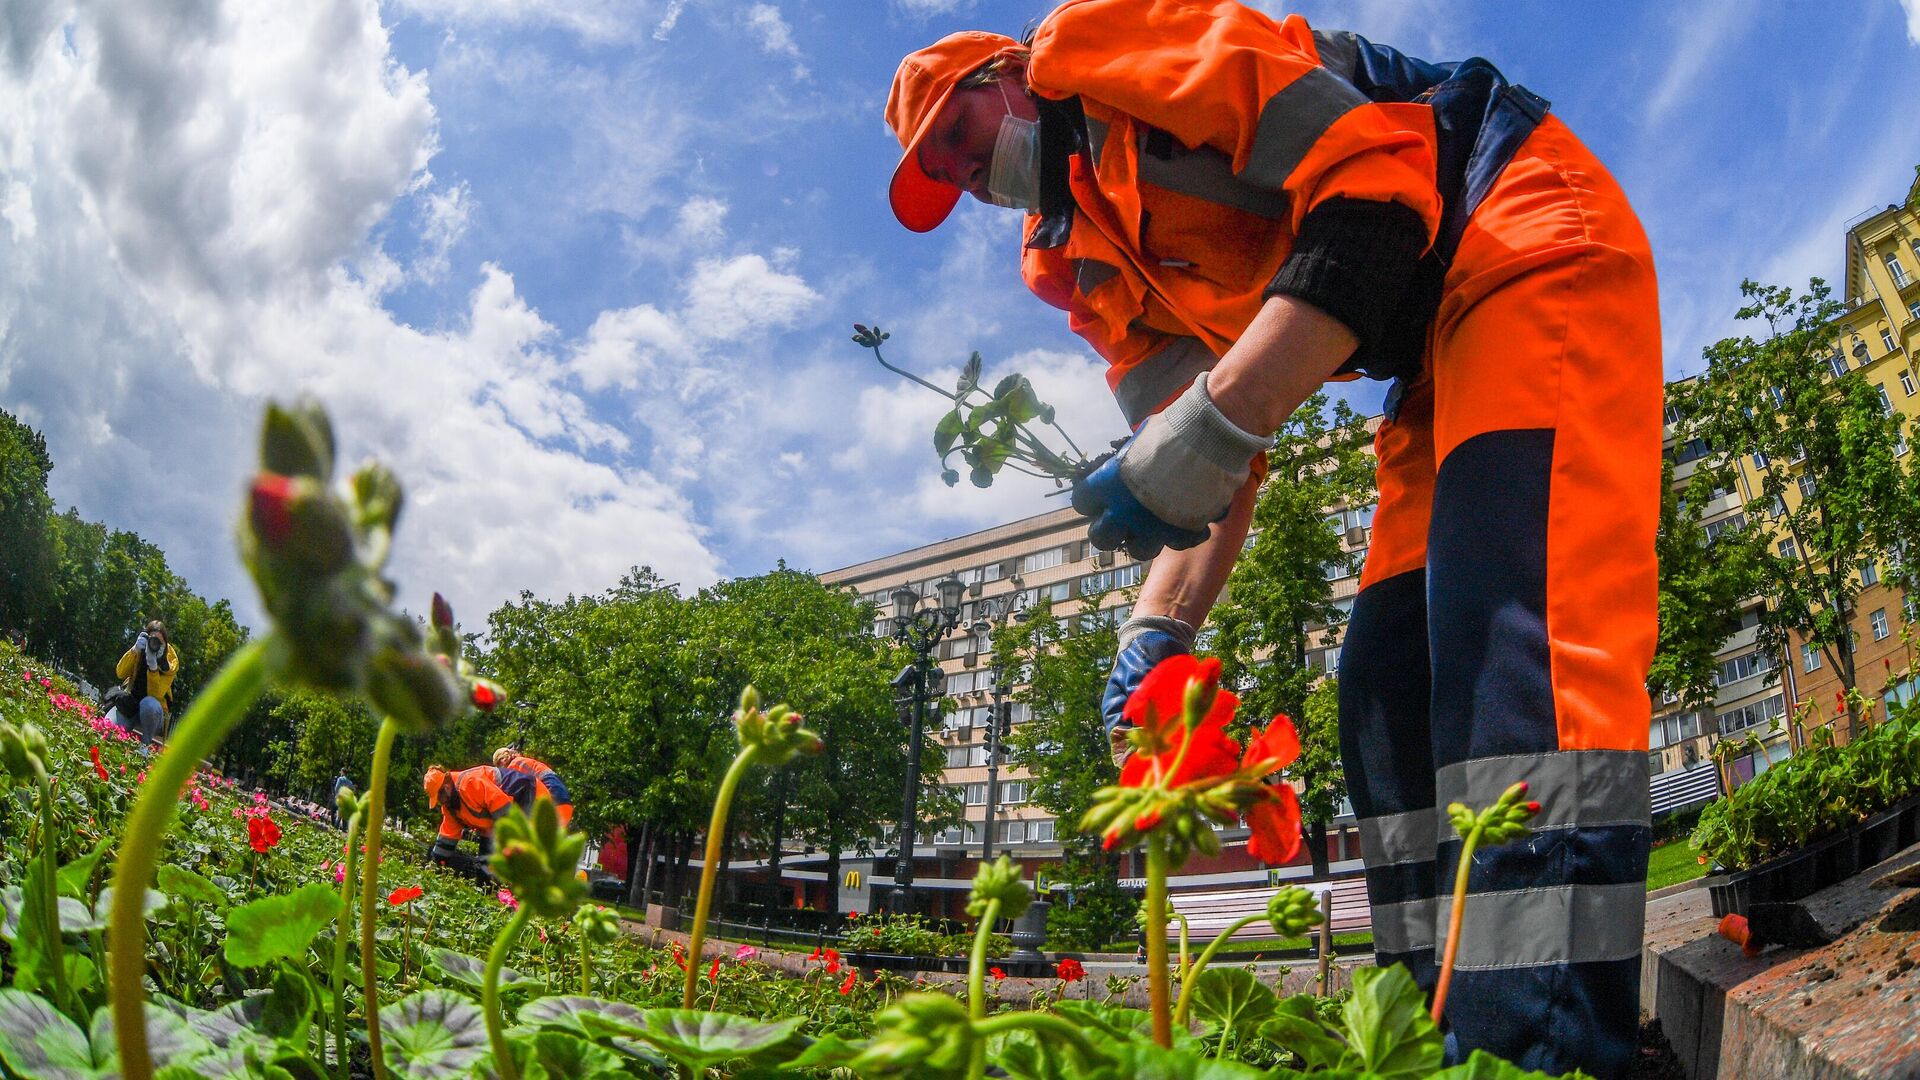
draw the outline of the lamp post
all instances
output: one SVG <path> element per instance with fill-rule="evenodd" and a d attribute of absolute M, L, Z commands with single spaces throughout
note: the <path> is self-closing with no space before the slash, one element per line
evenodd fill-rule
<path fill-rule="evenodd" d="M 1013 588 L 1011 592 L 994 600 L 982 601 L 970 630 L 976 640 L 987 648 L 989 655 L 988 667 L 992 703 L 987 731 L 987 775 L 981 862 L 991 862 L 997 812 L 997 777 L 1003 742 L 1010 728 L 1010 717 L 1004 701 L 1007 671 L 1006 659 L 993 649 L 991 636 L 994 629 L 1010 619 L 1024 623 L 1027 617 L 1026 603 L 1022 593 L 1022 581 L 1017 575 L 1010 579 Z"/>
<path fill-rule="evenodd" d="M 936 583 L 938 606 L 922 607 L 919 593 L 903 585 L 893 591 L 893 640 L 908 647 L 914 658 L 892 683 L 904 706 L 911 703 L 905 785 L 893 889 L 889 895 L 888 909 L 899 913 L 913 910 L 912 891 L 914 847 L 916 837 L 919 770 L 927 705 L 944 683 L 944 676 L 933 660 L 934 647 L 958 626 L 964 585 L 953 572 Z"/>

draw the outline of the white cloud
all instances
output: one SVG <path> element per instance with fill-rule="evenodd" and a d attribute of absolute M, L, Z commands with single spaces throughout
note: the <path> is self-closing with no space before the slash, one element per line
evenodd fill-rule
<path fill-rule="evenodd" d="M 784 19 L 779 8 L 771 3 L 755 3 L 748 7 L 743 14 L 744 23 L 766 53 L 794 60 L 793 74 L 796 79 L 806 79 L 809 73 L 802 54 L 793 38 L 791 29 Z"/>
<path fill-rule="evenodd" d="M 449 270 L 449 251 L 465 234 L 470 224 L 474 205 L 469 183 L 463 181 L 445 190 L 423 192 L 420 209 L 421 232 L 420 250 L 413 259 L 413 274 L 425 283 L 438 283 Z"/>
<path fill-rule="evenodd" d="M 1900 4 L 1906 17 L 1906 31 L 1909 42 L 1920 46 L 1920 0 L 1900 0 Z"/>
<path fill-rule="evenodd" d="M 974 0 L 891 0 L 893 8 L 911 17 L 923 19 L 946 14 L 973 7 Z"/>
<path fill-rule="evenodd" d="M 724 220 L 729 208 L 725 201 L 708 197 L 694 197 L 683 204 L 677 216 L 675 233 L 689 242 L 704 245 L 712 245 L 724 238 Z"/>
<path fill-rule="evenodd" d="M 1712 0 L 1697 4 L 1671 8 L 1674 24 L 1664 41 L 1670 46 L 1663 50 L 1670 58 L 1667 67 L 1644 100 L 1643 123 L 1651 130 L 1672 116 L 1701 78 L 1716 69 L 1714 60 L 1725 52 L 1733 38 L 1761 9 L 1742 0 Z"/>
<path fill-rule="evenodd" d="M 666 9 L 656 26 L 652 35 L 655 40 L 664 42 L 668 40 L 686 6 L 686 0 L 669 0 Z"/>
<path fill-rule="evenodd" d="M 623 40 L 635 37 L 656 6 L 636 0 L 394 0 L 397 6 L 418 16 L 442 23 L 494 24 L 509 26 L 554 26 L 572 32 L 589 41 L 602 42 Z M 685 0 L 671 0 L 667 20 L 676 19 Z"/>
<path fill-rule="evenodd" d="M 347 461 L 373 455 L 394 467 L 410 494 L 395 561 L 405 603 L 417 608 L 438 587 L 473 617 L 524 588 L 547 594 L 603 588 L 631 563 L 650 562 L 671 579 L 704 584 L 721 570 L 686 497 L 640 461 L 629 435 L 596 418 L 570 386 L 570 344 L 521 297 L 509 272 L 490 263 L 451 326 L 423 330 L 400 322 L 380 302 L 396 263 L 373 239 L 398 200 L 426 185 L 438 127 L 425 76 L 395 64 L 375 0 L 266 5 L 234 0 L 178 11 L 129 0 L 78 9 L 66 29 L 71 47 L 26 49 L 27 63 L 0 73 L 0 184 L 12 243 L 0 245 L 0 394 L 8 407 L 45 430 L 56 454 L 56 497 L 159 542 L 199 587 L 254 607 L 225 538 L 251 450 L 251 429 L 262 395 L 318 394 L 333 413 Z M 471 196 L 463 185 L 423 196 L 423 260 L 444 259 L 466 220 Z M 129 476 L 164 489 L 164 498 L 126 499 Z M 765 266 L 740 280 L 781 285 L 783 274 Z M 24 54 L 9 36 L 7 57 Z"/>

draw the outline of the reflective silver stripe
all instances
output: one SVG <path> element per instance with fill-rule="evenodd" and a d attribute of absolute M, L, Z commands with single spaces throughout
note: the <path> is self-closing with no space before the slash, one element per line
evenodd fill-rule
<path fill-rule="evenodd" d="M 1370 867 L 1400 863 L 1429 862 L 1436 858 L 1438 831 L 1444 815 L 1437 815 L 1433 808 L 1359 819 L 1358 824 L 1365 861 Z"/>
<path fill-rule="evenodd" d="M 1400 953 L 1434 947 L 1437 936 L 1436 918 L 1441 909 L 1437 897 L 1410 901 L 1374 904 L 1371 908 L 1373 943 L 1377 952 Z"/>
<path fill-rule="evenodd" d="M 1276 190 L 1283 189 L 1285 182 L 1327 129 L 1349 111 L 1368 102 L 1364 95 L 1343 77 L 1324 67 L 1313 67 L 1268 99 L 1262 108 L 1249 161 L 1240 174 L 1244 180 Z"/>
<path fill-rule="evenodd" d="M 1195 337 L 1176 337 L 1167 345 L 1130 369 L 1115 390 L 1115 396 L 1130 426 L 1136 425 L 1147 418 L 1158 406 L 1181 391 L 1202 371 L 1210 369 L 1218 358 Z"/>
<path fill-rule="evenodd" d="M 1529 785 L 1528 798 L 1542 802 L 1541 812 L 1532 822 L 1535 829 L 1618 824 L 1646 824 L 1650 822 L 1650 792 L 1647 755 L 1641 751 L 1613 750 L 1580 750 L 1481 758 L 1442 767 L 1436 776 L 1437 804 L 1442 808 L 1458 800 L 1476 811 L 1495 800 L 1510 784 L 1524 779 Z M 1452 836 L 1450 825 L 1441 835 Z"/>
<path fill-rule="evenodd" d="M 1164 159 L 1143 149 L 1138 157 L 1138 176 L 1141 181 L 1195 198 L 1240 209 L 1268 219 L 1281 219 L 1287 215 L 1288 199 L 1279 192 L 1250 184 L 1234 174 L 1230 156 L 1208 146 L 1189 149 L 1170 138 L 1171 153 Z M 1143 143 L 1149 134 L 1144 131 L 1140 137 Z"/>
<path fill-rule="evenodd" d="M 1086 128 L 1088 137 L 1090 158 L 1097 167 L 1099 161 L 1108 129 L 1107 125 L 1103 122 L 1090 117 L 1086 117 Z"/>
<path fill-rule="evenodd" d="M 1358 42 L 1355 34 L 1348 31 L 1316 31 L 1313 35 L 1322 65 L 1347 80 L 1351 80 L 1358 66 Z"/>
<path fill-rule="evenodd" d="M 1077 290 L 1084 296 L 1118 275 L 1119 269 L 1106 263 L 1090 259 L 1075 259 L 1074 264 Z"/>
<path fill-rule="evenodd" d="M 1643 883 L 1597 886 L 1564 886 L 1470 894 L 1465 905 L 1460 946 L 1455 965 L 1458 970 L 1493 970 L 1553 964 L 1611 961 L 1638 956 L 1643 944 L 1646 896 Z"/>

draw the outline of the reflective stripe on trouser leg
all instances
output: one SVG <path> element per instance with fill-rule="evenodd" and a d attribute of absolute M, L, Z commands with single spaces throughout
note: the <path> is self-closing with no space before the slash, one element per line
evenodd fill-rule
<path fill-rule="evenodd" d="M 1450 1058 L 1480 1047 L 1528 1068 L 1557 1073 L 1577 1068 L 1605 1080 L 1621 1075 L 1635 1052 L 1649 829 L 1645 753 L 1650 708 L 1644 685 L 1656 627 L 1655 526 L 1659 501 L 1660 347 L 1652 262 L 1636 219 L 1611 179 L 1560 123 L 1549 118 L 1516 156 L 1470 223 L 1449 276 L 1434 334 L 1436 482 L 1428 552 L 1436 800 L 1483 807 L 1515 780 L 1525 779 L 1543 811 L 1526 841 L 1475 852 L 1448 1014 Z M 1458 864 L 1460 842 L 1446 830 L 1437 864 L 1446 881 Z"/>
<path fill-rule="evenodd" d="M 1346 783 L 1356 812 L 1366 870 L 1376 961 L 1383 966 L 1404 963 L 1422 987 L 1430 990 L 1434 980 L 1436 810 L 1428 714 L 1430 695 L 1426 633 L 1425 541 L 1433 481 L 1431 395 L 1415 386 L 1396 420 L 1383 425 L 1376 437 L 1380 494 L 1366 566 L 1343 641 L 1340 678 L 1340 732 Z"/>

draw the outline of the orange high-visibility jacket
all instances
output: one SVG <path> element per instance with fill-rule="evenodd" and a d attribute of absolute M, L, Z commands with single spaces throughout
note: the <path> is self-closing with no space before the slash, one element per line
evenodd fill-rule
<path fill-rule="evenodd" d="M 543 762 L 523 754 L 513 753 L 507 758 L 506 767 L 532 775 L 556 806 L 569 806 L 572 802 L 569 789 L 552 767 Z"/>
<path fill-rule="evenodd" d="M 442 820 L 438 835 L 449 840 L 458 841 L 464 829 L 474 829 L 490 835 L 496 820 L 505 814 L 509 806 L 517 804 L 530 813 L 535 790 L 534 778 L 521 770 L 492 766 L 479 766 L 450 773 L 441 797 Z"/>
<path fill-rule="evenodd" d="M 1112 365 L 1107 378 L 1131 425 L 1156 411 L 1229 348 L 1263 305 L 1263 291 L 1286 261 L 1306 215 L 1332 198 L 1400 204 L 1418 215 L 1431 245 L 1441 222 L 1443 200 L 1436 182 L 1436 137 L 1432 109 L 1423 104 L 1372 100 L 1322 60 L 1321 47 L 1360 39 L 1315 34 L 1298 15 L 1279 23 L 1232 0 L 1071 0 L 1048 17 L 1035 34 L 1027 83 L 1036 96 L 1057 102 L 1077 98 L 1085 118 L 1087 155 L 1072 158 L 1068 175 L 1076 213 L 1064 245 L 1026 248 L 1022 274 L 1036 295 L 1069 313 L 1071 327 Z"/>

